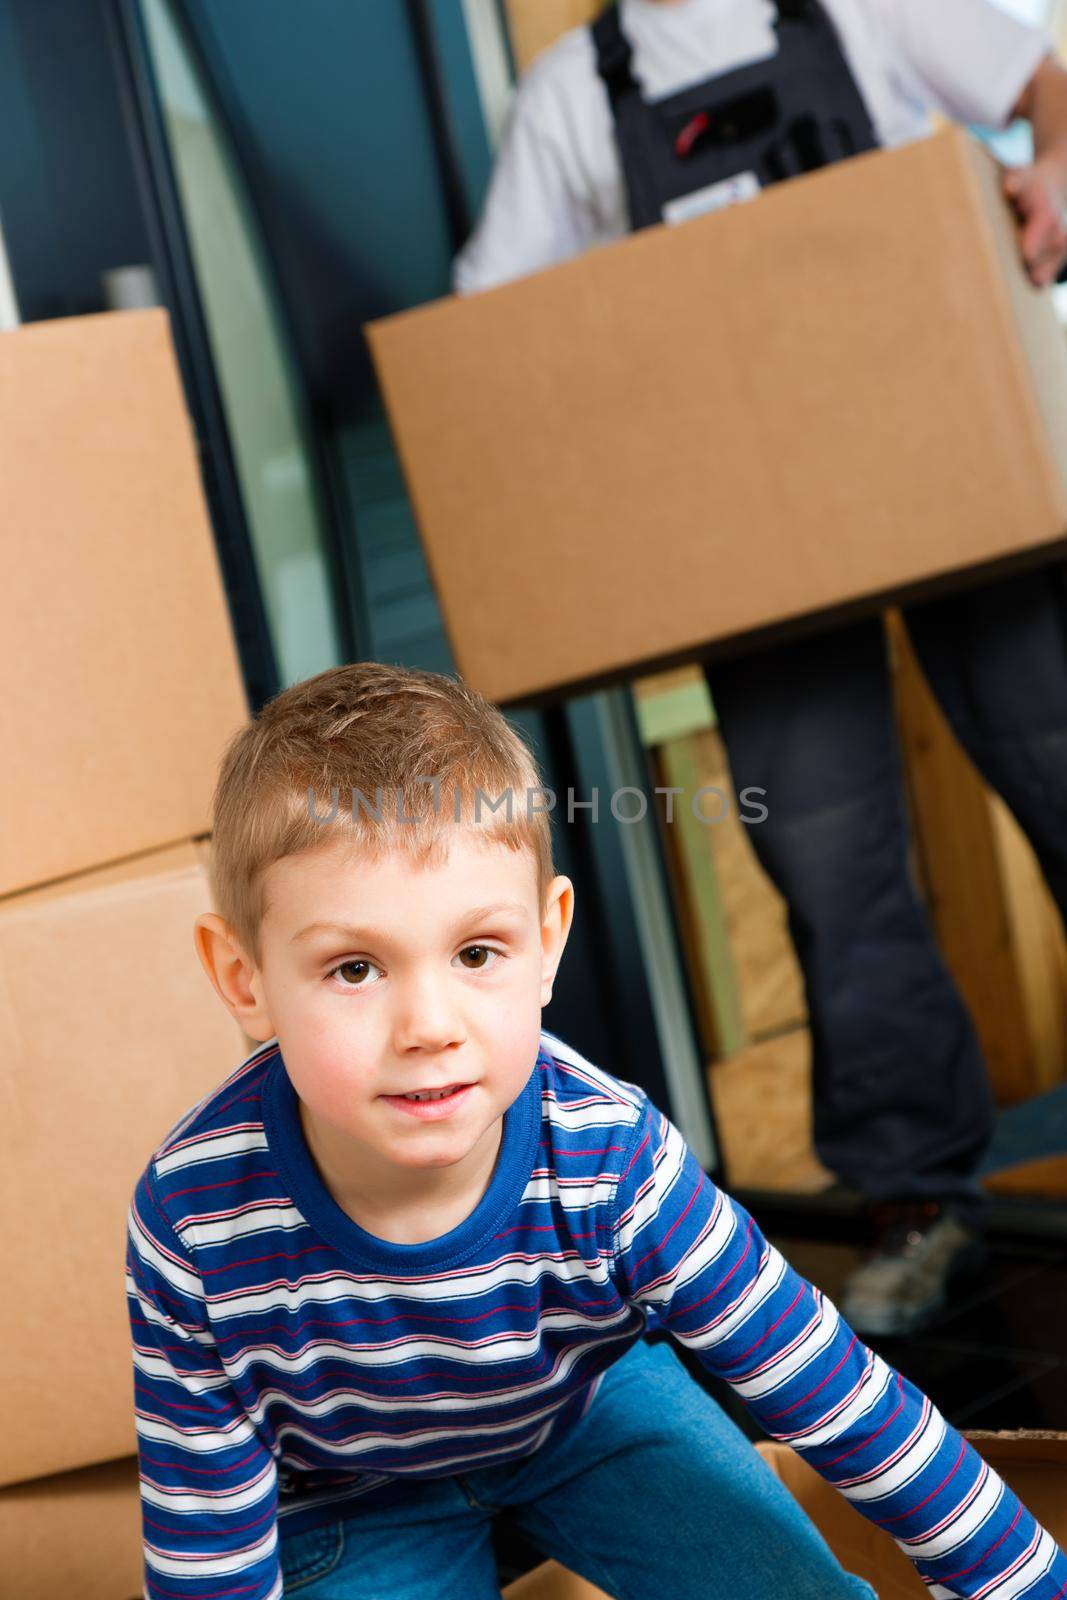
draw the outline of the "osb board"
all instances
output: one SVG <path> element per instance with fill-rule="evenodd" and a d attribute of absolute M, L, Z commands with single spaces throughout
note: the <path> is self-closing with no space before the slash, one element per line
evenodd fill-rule
<path fill-rule="evenodd" d="M 758 863 L 750 839 L 750 829 L 759 825 L 740 822 L 738 805 L 732 803 L 728 816 L 706 829 L 707 845 L 712 857 L 724 908 L 745 1030 L 752 1041 L 802 1025 L 806 1020 L 803 976 L 788 933 L 786 904 Z M 693 735 L 700 783 L 734 794 L 724 742 L 717 730 L 703 730 Z"/>
<path fill-rule="evenodd" d="M 1035 1196 L 1045 1199 L 1067 1199 L 1067 1153 L 1016 1164 L 988 1175 L 983 1180 L 983 1186 L 993 1194 L 1010 1196 Z"/>
<path fill-rule="evenodd" d="M 985 786 L 954 736 L 923 675 L 900 614 L 892 609 L 885 620 L 892 658 L 896 710 L 920 874 L 938 944 L 970 1010 L 983 1046 L 998 1101 L 1017 1099 L 1026 1082 L 1029 1044 Z"/>
<path fill-rule="evenodd" d="M 539 54 L 565 32 L 588 23 L 600 9 L 602 0 L 504 0 L 508 29 L 517 72 L 522 73 Z"/>
<path fill-rule="evenodd" d="M 1015 964 L 1026 1019 L 1029 1050 L 1027 1072 L 1020 1086 L 1022 1098 L 1040 1093 L 1067 1079 L 1067 947 L 1059 913 L 1028 841 L 1001 798 L 986 790 Z"/>
<path fill-rule="evenodd" d="M 806 1029 L 800 1029 L 751 1046 L 728 1059 L 714 1063 L 708 1068 L 710 1092 L 729 1186 L 817 1193 L 831 1184 L 834 1177 L 820 1164 L 812 1146 L 810 1037 Z"/>

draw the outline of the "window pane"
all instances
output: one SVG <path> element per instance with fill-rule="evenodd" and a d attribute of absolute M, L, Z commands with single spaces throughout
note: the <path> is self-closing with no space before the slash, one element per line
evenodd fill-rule
<path fill-rule="evenodd" d="M 226 143 L 165 0 L 144 0 L 143 8 L 170 145 L 262 589 L 283 686 L 337 664 L 340 652 L 325 540 L 303 437 L 301 416 L 267 278 L 261 266 L 257 236 Z"/>

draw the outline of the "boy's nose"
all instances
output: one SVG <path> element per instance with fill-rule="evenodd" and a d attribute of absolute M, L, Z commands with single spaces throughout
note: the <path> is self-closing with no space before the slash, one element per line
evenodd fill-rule
<path fill-rule="evenodd" d="M 394 1047 L 399 1053 L 415 1050 L 439 1051 L 465 1042 L 466 1031 L 461 1012 L 446 980 L 425 977 L 409 980 L 396 995 L 396 1009 L 394 1019 Z"/>

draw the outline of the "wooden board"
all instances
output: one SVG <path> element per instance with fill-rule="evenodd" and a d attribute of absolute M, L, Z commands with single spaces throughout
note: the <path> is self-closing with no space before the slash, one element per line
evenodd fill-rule
<path fill-rule="evenodd" d="M 729 1186 L 815 1193 L 829 1186 L 833 1179 L 814 1154 L 811 1135 L 810 1038 L 806 1027 L 748 1047 L 727 1060 L 715 1062 L 708 1069 L 710 1090 L 723 1157 L 726 1179 Z"/>
<path fill-rule="evenodd" d="M 887 628 L 893 656 L 896 705 L 920 874 L 939 945 L 976 1023 L 998 1104 L 1014 1104 L 1061 1081 L 1067 1068 L 1067 951 L 1057 913 L 1029 845 L 1002 802 L 989 790 L 960 746 L 926 683 L 899 612 L 887 613 Z"/>

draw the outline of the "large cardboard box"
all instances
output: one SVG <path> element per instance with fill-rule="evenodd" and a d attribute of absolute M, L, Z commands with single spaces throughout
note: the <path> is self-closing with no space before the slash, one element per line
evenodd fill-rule
<path fill-rule="evenodd" d="M 3 671 L 0 726 L 5 775 L 0 790 L 0 895 L 210 830 L 210 802 L 219 754 L 228 736 L 247 720 L 248 709 L 165 311 L 151 310 L 51 321 L 0 334 L 0 494 L 5 538 L 0 601 L 0 661 Z"/>
<path fill-rule="evenodd" d="M 132 1361 L 124 1291 L 125 1219 L 135 1183 L 153 1150 L 183 1113 L 235 1068 L 247 1053 L 244 1037 L 211 988 L 195 952 L 192 922 L 211 906 L 206 844 L 187 843 L 0 901 L 0 1189 L 5 1287 L 13 1317 L 0 1380 L 0 1485 L 125 1456 L 135 1448 Z"/>
<path fill-rule="evenodd" d="M 672 227 L 658 226 L 521 280 L 466 299 L 451 299 L 370 324 L 368 334 L 453 650 L 463 675 L 498 702 L 530 701 L 663 667 L 779 629 L 917 593 L 963 570 L 1063 553 L 1067 521 L 1067 355 L 1049 295 L 1028 285 L 995 162 L 962 130 L 951 128 L 900 149 L 877 151 L 771 188 L 751 202 Z"/>
<path fill-rule="evenodd" d="M 885 1533 L 876 1528 L 796 1454 L 784 1446 L 761 1442 L 757 1448 L 812 1518 L 845 1569 L 869 1581 L 881 1600 L 920 1600 L 929 1593 L 912 1564 Z M 1041 1524 L 1067 1549 L 1067 1434 L 967 1432 L 967 1438 L 1016 1493 Z"/>

